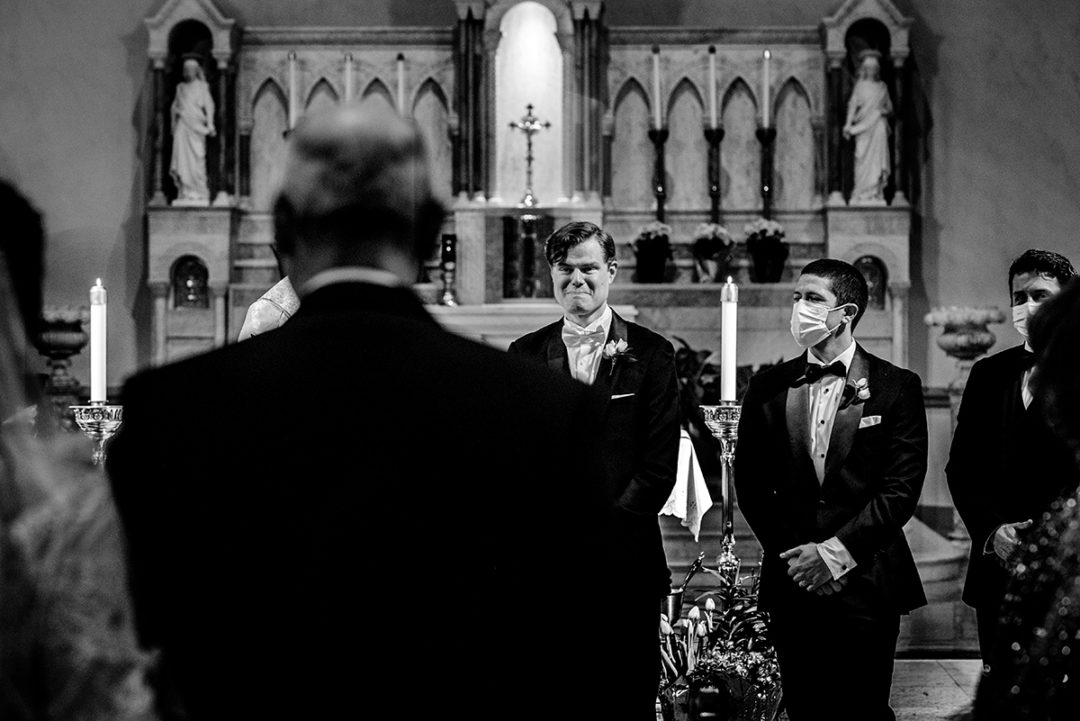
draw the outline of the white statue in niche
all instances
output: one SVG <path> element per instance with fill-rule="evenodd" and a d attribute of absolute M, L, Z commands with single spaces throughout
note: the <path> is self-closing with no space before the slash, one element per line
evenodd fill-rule
<path fill-rule="evenodd" d="M 214 103 L 201 66 L 197 58 L 186 55 L 183 65 L 183 81 L 178 84 L 171 108 L 171 124 L 173 138 L 170 173 L 179 191 L 173 205 L 207 205 L 209 201 L 206 165 L 206 137 L 216 135 L 214 124 Z"/>
<path fill-rule="evenodd" d="M 855 161 L 854 186 L 851 199 L 853 203 L 873 203 L 884 202 L 884 190 L 891 172 L 889 140 L 890 130 L 888 120 L 893 111 L 887 86 L 881 79 L 881 54 L 874 50 L 867 50 L 859 54 L 858 78 L 849 101 L 846 121 L 842 131 L 845 138 L 855 137 Z"/>

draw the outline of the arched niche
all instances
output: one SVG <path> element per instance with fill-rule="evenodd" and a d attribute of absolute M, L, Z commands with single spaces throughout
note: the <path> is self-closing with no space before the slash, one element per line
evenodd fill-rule
<path fill-rule="evenodd" d="M 889 60 L 892 49 L 892 41 L 889 30 L 881 21 L 875 18 L 863 18 L 852 23 L 844 35 L 845 53 L 843 65 L 844 73 L 844 113 L 846 118 L 847 109 L 857 78 L 862 54 L 867 51 L 875 51 L 880 54 L 880 77 L 890 92 L 890 99 L 895 109 L 897 100 L 892 93 L 895 71 L 893 65 Z M 845 197 L 850 197 L 854 186 L 854 171 L 855 165 L 854 152 L 855 142 L 847 142 L 843 149 L 846 161 L 845 165 L 844 190 Z M 895 174 L 890 172 L 889 178 L 884 190 L 885 200 L 891 202 L 895 189 Z M 889 142 L 890 168 L 895 168 L 895 159 L 892 155 L 895 145 Z"/>
<path fill-rule="evenodd" d="M 396 106 L 389 88 L 379 78 L 375 78 L 365 88 L 361 96 L 362 100 L 384 104 L 386 108 L 396 112 Z"/>
<path fill-rule="evenodd" d="M 636 79 L 630 78 L 625 82 L 616 95 L 611 155 L 611 198 L 613 206 L 622 209 L 648 209 L 653 201 L 651 182 L 653 171 L 653 148 L 646 131 L 649 126 L 649 107 L 644 90 Z"/>
<path fill-rule="evenodd" d="M 314 85 L 305 104 L 305 113 L 323 111 L 331 108 L 337 104 L 339 100 L 337 92 L 326 78 L 320 78 L 318 82 Z"/>
<path fill-rule="evenodd" d="M 495 195 L 507 203 L 515 203 L 523 196 L 526 180 L 526 143 L 523 133 L 509 125 L 523 118 L 528 104 L 534 105 L 534 114 L 552 126 L 533 135 L 533 192 L 542 204 L 551 204 L 567 196 L 563 184 L 563 144 L 565 132 L 563 125 L 563 55 L 557 35 L 558 25 L 555 13 L 543 3 L 527 0 L 506 7 L 503 3 L 497 16 L 489 16 L 489 22 L 498 22 L 499 39 L 495 55 L 495 120 L 493 128 L 495 153 Z"/>
<path fill-rule="evenodd" d="M 171 301 L 170 306 L 175 309 L 208 309 L 210 305 L 209 282 L 209 273 L 205 262 L 201 259 L 194 255 L 185 255 L 180 257 L 173 263 L 170 273 L 170 291 Z"/>
<path fill-rule="evenodd" d="M 808 210 L 813 206 L 815 177 L 815 141 L 811 118 L 810 97 L 796 78 L 788 78 L 777 95 L 774 111 L 777 132 L 775 154 L 775 189 L 774 204 L 777 209 L 794 210 Z"/>
<path fill-rule="evenodd" d="M 721 170 L 722 206 L 727 210 L 743 211 L 761 208 L 761 158 L 760 143 L 756 136 L 758 117 L 757 101 L 748 84 L 740 77 L 733 81 L 724 94 L 721 113 L 725 135 L 721 147 Z"/>
<path fill-rule="evenodd" d="M 267 78 L 256 93 L 252 111 L 253 120 L 250 149 L 251 180 L 250 185 L 250 200 L 252 209 L 266 211 L 271 208 L 283 176 L 285 157 L 285 143 L 284 134 L 287 128 L 287 99 L 285 93 L 272 78 Z"/>
<path fill-rule="evenodd" d="M 701 209 L 709 207 L 708 184 L 708 143 L 703 134 L 704 104 L 698 88 L 687 78 L 683 78 L 676 85 L 668 101 L 668 127 L 670 132 L 666 150 L 668 157 L 666 164 L 668 171 L 665 181 L 668 198 L 668 207 L 672 209 Z"/>
<path fill-rule="evenodd" d="M 885 310 L 888 290 L 888 272 L 884 262 L 878 257 L 871 255 L 862 255 L 854 261 L 853 265 L 860 271 L 867 283 L 869 291 L 868 308 L 872 310 Z"/>
<path fill-rule="evenodd" d="M 170 167 L 172 156 L 172 142 L 173 138 L 171 109 L 177 87 L 183 80 L 183 67 L 186 60 L 196 59 L 202 71 L 204 79 L 211 91 L 211 96 L 218 81 L 218 68 L 213 59 L 213 36 L 210 29 L 200 20 L 188 19 L 176 23 L 168 33 L 168 50 L 164 63 L 165 87 L 165 115 L 163 145 L 163 160 L 167 171 Z M 206 138 L 206 153 L 205 157 L 207 180 L 211 198 L 220 186 L 220 179 L 217 174 L 221 134 Z M 170 174 L 166 172 L 164 180 L 164 193 L 170 201 L 176 198 L 178 191 Z M 215 123 L 219 114 L 215 106 Z"/>
<path fill-rule="evenodd" d="M 416 93 L 411 115 L 419 127 L 424 138 L 429 158 L 434 191 L 437 196 L 448 199 L 452 193 L 452 147 L 450 133 L 449 105 L 443 89 L 432 78 L 428 78 L 421 85 Z"/>

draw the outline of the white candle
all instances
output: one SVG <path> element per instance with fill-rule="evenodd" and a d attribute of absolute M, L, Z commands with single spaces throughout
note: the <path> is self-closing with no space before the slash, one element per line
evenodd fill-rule
<path fill-rule="evenodd" d="M 768 128 L 770 124 L 770 63 L 771 53 L 767 48 L 763 54 L 762 98 L 762 123 L 763 127 Z"/>
<path fill-rule="evenodd" d="M 716 51 L 715 46 L 709 46 L 709 112 L 710 128 L 716 129 L 717 125 L 717 87 L 716 64 Z"/>
<path fill-rule="evenodd" d="M 663 128 L 662 117 L 662 103 L 660 93 L 660 73 L 659 50 L 659 46 L 653 46 L 652 51 L 653 91 L 654 126 L 658 129 Z"/>
<path fill-rule="evenodd" d="M 398 111 L 402 118 L 406 116 L 405 80 L 404 55 L 399 53 L 397 57 L 397 83 Z"/>
<path fill-rule="evenodd" d="M 353 74 L 353 57 L 351 53 L 345 53 L 345 60 L 344 99 L 346 103 L 350 102 L 352 98 Z"/>
<path fill-rule="evenodd" d="M 296 56 L 295 52 L 290 52 L 288 56 L 288 127 L 291 131 L 295 126 L 296 120 L 296 97 L 297 91 L 296 80 Z"/>
<path fill-rule="evenodd" d="M 721 400 L 730 401 L 736 401 L 736 322 L 738 299 L 738 287 L 729 276 L 721 291 L 721 320 L 722 324 L 721 335 Z"/>
<path fill-rule="evenodd" d="M 103 402 L 107 401 L 106 360 L 106 343 L 107 293 L 99 277 L 90 291 L 90 351 L 91 361 L 90 400 Z"/>

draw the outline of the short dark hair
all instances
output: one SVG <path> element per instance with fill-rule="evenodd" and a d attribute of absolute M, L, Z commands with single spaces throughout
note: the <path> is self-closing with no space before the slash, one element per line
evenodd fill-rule
<path fill-rule="evenodd" d="M 7 229 L 0 235 L 0 250 L 6 265 L 10 283 L 26 334 L 31 340 L 39 325 L 42 308 L 42 285 L 44 270 L 44 228 L 41 214 L 32 205 L 15 187 L 0 179 L 0 215 L 4 220 Z"/>
<path fill-rule="evenodd" d="M 1044 302 L 1029 320 L 1029 339 L 1036 356 L 1035 372 L 1032 381 L 1036 397 L 1043 407 L 1052 429 L 1069 446 L 1080 464 L 1080 416 L 1074 411 L 1080 404 L 1080 375 L 1075 371 L 1080 364 L 1080 279 L 1073 279 L 1064 286 L 1062 291 Z"/>
<path fill-rule="evenodd" d="M 1012 282 L 1015 276 L 1027 273 L 1035 273 L 1048 276 L 1054 279 L 1063 287 L 1073 278 L 1077 276 L 1077 271 L 1069 260 L 1064 256 L 1055 252 L 1038 249 L 1028 249 L 1010 264 L 1008 281 L 1010 297 L 1012 293 Z"/>
<path fill-rule="evenodd" d="M 595 224 L 585 221 L 572 221 L 555 230 L 546 240 L 544 250 L 548 265 L 552 266 L 564 260 L 572 248 L 591 239 L 595 239 L 599 242 L 603 252 L 605 262 L 609 263 L 615 260 L 615 244 L 612 236 Z"/>
<path fill-rule="evenodd" d="M 802 269 L 801 275 L 814 275 L 828 280 L 831 290 L 837 297 L 838 305 L 855 304 L 858 309 L 852 324 L 853 329 L 857 326 L 867 308 L 869 292 L 867 282 L 859 270 L 849 263 L 837 259 L 823 258 L 811 262 Z"/>

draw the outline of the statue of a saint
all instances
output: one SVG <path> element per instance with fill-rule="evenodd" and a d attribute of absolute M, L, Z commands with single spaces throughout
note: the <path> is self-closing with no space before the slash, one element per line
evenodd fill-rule
<path fill-rule="evenodd" d="M 175 204 L 193 204 L 204 205 L 209 203 L 209 193 L 206 168 L 206 136 L 216 136 L 214 124 L 214 103 L 200 63 L 196 57 L 185 56 L 183 64 L 183 81 L 178 84 L 171 108 L 171 123 L 173 139 L 170 172 L 178 190 L 178 195 Z"/>
<path fill-rule="evenodd" d="M 891 172 L 889 140 L 890 131 L 888 119 L 893 111 L 887 85 L 881 80 L 880 73 L 881 54 L 874 50 L 867 50 L 859 55 L 858 77 L 849 101 L 846 121 L 842 131 L 845 138 L 855 137 L 855 171 L 851 202 L 884 202 L 884 190 Z"/>

